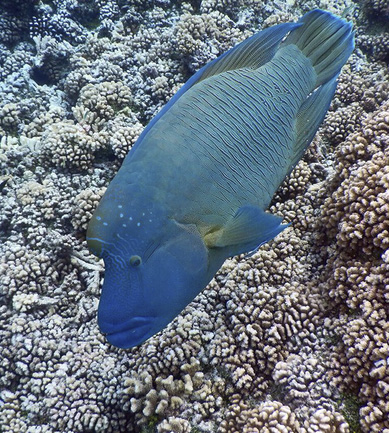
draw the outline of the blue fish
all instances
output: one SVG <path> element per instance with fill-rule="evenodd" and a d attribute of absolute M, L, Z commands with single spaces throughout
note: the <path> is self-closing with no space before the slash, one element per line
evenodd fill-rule
<path fill-rule="evenodd" d="M 295 23 L 280 24 L 259 32 L 200 69 L 177 93 L 147 126 L 131 150 L 105 193 L 90 222 L 87 233 L 88 247 L 92 253 L 105 260 L 105 276 L 98 311 L 98 325 L 110 343 L 121 348 L 129 348 L 140 344 L 165 327 L 207 285 L 227 257 L 255 250 L 283 230 L 282 218 L 265 212 L 276 190 L 300 159 L 314 136 L 325 115 L 335 91 L 338 74 L 354 48 L 354 36 L 351 24 L 325 11 L 312 10 Z"/>

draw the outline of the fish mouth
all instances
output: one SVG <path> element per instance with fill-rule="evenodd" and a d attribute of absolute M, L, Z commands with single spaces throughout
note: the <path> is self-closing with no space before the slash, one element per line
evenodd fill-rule
<path fill-rule="evenodd" d="M 150 331 L 154 323 L 155 317 L 149 316 L 137 316 L 123 323 L 117 325 L 105 323 L 99 323 L 99 327 L 102 333 L 106 335 L 108 342 L 117 347 L 125 349 L 133 347 L 142 343 L 151 336 Z"/>

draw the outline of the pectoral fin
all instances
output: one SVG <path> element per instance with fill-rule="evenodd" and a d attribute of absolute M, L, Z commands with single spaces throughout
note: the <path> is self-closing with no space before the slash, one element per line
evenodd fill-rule
<path fill-rule="evenodd" d="M 217 230 L 205 235 L 204 240 L 208 248 L 227 248 L 230 255 L 236 255 L 246 252 L 250 252 L 257 249 L 263 244 L 267 242 L 273 238 L 289 225 L 281 224 L 282 218 L 265 212 L 260 208 L 252 206 L 242 206 L 236 213 L 224 226 Z"/>

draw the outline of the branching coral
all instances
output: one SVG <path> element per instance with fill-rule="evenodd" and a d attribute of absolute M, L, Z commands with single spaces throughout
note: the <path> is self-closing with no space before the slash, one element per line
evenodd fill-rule
<path fill-rule="evenodd" d="M 77 124 L 70 120 L 66 121 L 64 121 L 53 124 L 47 128 L 45 132 L 42 136 L 42 155 L 44 160 L 57 167 L 78 168 L 84 170 L 90 167 L 94 157 L 94 153 L 100 149 L 105 143 L 107 137 L 99 133 L 90 133 L 84 129 L 81 125 Z"/>
<path fill-rule="evenodd" d="M 98 84 L 88 84 L 82 88 L 78 101 L 78 105 L 83 107 L 94 113 L 98 118 L 108 120 L 113 118 L 118 111 L 130 106 L 132 99 L 131 90 L 121 82 L 103 82 Z"/>
<path fill-rule="evenodd" d="M 87 223 L 104 190 L 148 121 L 195 70 L 256 30 L 299 17 L 305 10 L 319 6 L 341 14 L 349 2 L 266 2 L 251 0 L 185 2 L 126 2 L 111 0 L 31 2 L 22 17 L 11 16 L 14 6 L 19 10 L 26 2 L 6 0 L 0 7 L 0 38 L 5 45 L 0 46 L 0 242 L 0 426 L 5 433 L 72 431 L 110 433 L 150 431 L 186 433 L 191 431 L 250 432 L 342 433 L 350 431 L 346 423 L 357 422 L 364 433 L 388 430 L 388 263 L 388 75 L 384 68 L 357 50 L 341 75 L 329 116 L 307 153 L 276 194 L 270 210 L 292 225 L 252 256 L 229 259 L 214 280 L 167 328 L 140 347 L 124 352 L 108 345 L 96 326 L 96 315 L 103 265 L 88 253 L 84 242 Z M 373 36 L 358 34 L 357 46 L 377 59 L 387 59 L 385 32 Z M 355 421 L 347 412 L 347 392 L 356 399 Z M 371 1 L 369 8 L 382 10 L 383 1 Z"/>
<path fill-rule="evenodd" d="M 117 116 L 113 122 L 109 125 L 109 129 L 111 133 L 109 137 L 109 145 L 113 152 L 119 159 L 123 159 L 128 153 L 132 146 L 136 141 L 139 136 L 143 130 L 143 125 L 133 117 L 121 116 Z"/>
<path fill-rule="evenodd" d="M 365 35 L 363 33 L 360 37 L 360 43 L 361 49 L 374 59 L 377 60 L 388 61 L 389 56 L 388 51 L 389 53 L 389 32 L 377 35 Z"/>
<path fill-rule="evenodd" d="M 186 14 L 182 16 L 175 29 L 175 34 L 178 54 L 191 57 L 190 68 L 193 70 L 206 63 L 207 60 L 217 57 L 217 55 L 229 48 L 244 38 L 241 32 L 232 26 L 231 20 L 226 16 L 218 12 L 212 12 L 199 15 Z"/>
<path fill-rule="evenodd" d="M 387 313 L 388 291 L 388 267 L 387 252 L 389 247 L 388 192 L 389 185 L 388 180 L 389 119 L 388 102 L 384 101 L 377 110 L 367 115 L 362 122 L 359 130 L 349 136 L 337 152 L 338 158 L 336 180 L 337 186 L 331 196 L 327 199 L 323 208 L 323 223 L 326 228 L 326 236 L 334 239 L 333 250 L 326 271 L 329 295 L 335 301 L 341 315 L 335 320 L 328 320 L 327 325 L 341 342 L 336 346 L 332 367 L 333 383 L 344 392 L 352 390 L 358 397 L 362 407 L 360 411 L 363 431 L 384 431 L 388 426 L 389 408 L 387 404 L 388 382 L 387 358 L 389 335 L 389 318 Z"/>
<path fill-rule="evenodd" d="M 389 246 L 389 238 L 387 214 L 389 180 L 388 163 L 389 125 L 389 106 L 384 104 L 380 110 L 369 115 L 362 124 L 361 132 L 350 136 L 338 152 L 340 176 L 346 178 L 328 201 L 324 213 L 324 221 L 330 230 L 338 229 L 337 242 L 340 248 L 350 248 L 354 251 L 362 251 L 369 256 L 377 249 L 386 250 Z"/>
<path fill-rule="evenodd" d="M 78 230 L 86 231 L 89 222 L 93 212 L 95 210 L 105 191 L 105 188 L 101 188 L 100 190 L 94 191 L 90 189 L 86 189 L 82 191 L 76 196 L 75 201 L 74 214 L 72 220 L 73 227 Z"/>
<path fill-rule="evenodd" d="M 272 432 L 299 433 L 301 430 L 296 417 L 288 406 L 284 406 L 279 402 L 273 401 L 261 403 L 258 407 L 251 408 L 241 403 L 237 398 L 237 402 L 231 407 L 227 413 L 227 419 L 221 423 L 220 430 L 221 433 L 249 433 Z"/>

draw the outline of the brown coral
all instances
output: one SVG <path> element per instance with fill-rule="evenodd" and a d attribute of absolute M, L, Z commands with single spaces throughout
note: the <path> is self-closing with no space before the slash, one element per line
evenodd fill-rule
<path fill-rule="evenodd" d="M 41 142 L 43 159 L 52 165 L 63 168 L 68 168 L 85 170 L 90 167 L 95 156 L 95 152 L 103 147 L 107 141 L 107 134 L 103 132 L 90 132 L 81 126 L 81 124 L 77 124 L 70 120 L 63 120 L 63 121 L 50 125 L 42 135 Z"/>
<path fill-rule="evenodd" d="M 365 8 L 370 12 L 373 12 L 382 16 L 386 16 L 389 17 L 389 4 L 388 0 L 366 0 L 364 3 Z"/>
<path fill-rule="evenodd" d="M 2 342 L 0 362 L 0 423 L 5 432 L 48 431 L 138 432 L 147 429 L 163 432 L 215 431 L 238 432 L 348 432 L 338 391 L 349 390 L 359 397 L 363 432 L 386 431 L 388 414 L 387 308 L 389 300 L 389 257 L 386 242 L 385 197 L 387 145 L 387 73 L 376 63 L 371 65 L 358 49 L 342 74 L 330 113 L 320 135 L 274 198 L 270 211 L 281 216 L 292 226 L 251 257 L 229 259 L 215 279 L 168 327 L 140 347 L 124 352 L 108 345 L 99 331 L 95 319 L 103 266 L 90 257 L 83 242 L 87 222 L 103 189 L 141 131 L 143 126 L 193 71 L 257 29 L 289 20 L 315 3 L 267 2 L 252 0 L 210 0 L 188 3 L 146 2 L 138 0 L 120 9 L 116 0 L 98 0 L 101 16 L 113 21 L 88 34 L 84 44 L 63 46 L 67 67 L 53 58 L 55 69 L 42 68 L 35 50 L 25 54 L 26 44 L 13 52 L 1 51 L 0 78 L 10 77 L 5 88 L 15 86 L 15 91 L 6 95 L 0 122 L 0 132 L 23 132 L 23 137 L 2 136 L 0 143 L 1 192 L 0 233 L 0 284 L 4 301 L 0 306 L 0 338 Z M 385 33 L 375 37 L 359 35 L 359 48 L 374 49 L 378 57 L 385 59 Z M 61 82 L 47 86 L 34 83 L 33 65 Z M 360 212 L 362 239 L 353 235 L 354 207 Z M 327 8 L 335 13 L 344 3 L 330 1 Z M 327 364 L 331 364 L 332 382 L 327 383 Z M 325 196 L 331 196 L 320 215 Z M 44 40 L 34 42 L 41 51 Z M 55 8 L 43 1 L 42 8 Z M 361 191 L 372 199 L 364 201 Z M 364 178 L 373 176 L 374 184 Z M 67 2 L 55 1 L 56 7 Z"/>
<path fill-rule="evenodd" d="M 75 198 L 75 202 L 74 211 L 73 215 L 72 220 L 73 227 L 77 230 L 82 230 L 86 231 L 87 227 L 92 215 L 105 191 L 105 187 L 98 190 L 86 189 L 80 192 Z"/>
<path fill-rule="evenodd" d="M 204 63 L 205 61 L 216 57 L 219 53 L 223 52 L 248 36 L 248 34 L 243 34 L 238 29 L 233 27 L 230 19 L 225 15 L 219 12 L 215 11 L 214 12 L 197 15 L 186 14 L 182 15 L 176 26 L 175 31 L 176 44 L 178 53 L 185 56 L 190 56 Z"/>
<path fill-rule="evenodd" d="M 381 432 L 388 428 L 389 408 L 387 404 L 389 379 L 387 364 L 389 349 L 389 319 L 387 307 L 388 297 L 389 271 L 387 253 L 389 246 L 389 105 L 387 101 L 381 104 L 377 110 L 369 114 L 362 120 L 360 129 L 349 136 L 337 152 L 338 157 L 335 180 L 338 183 L 334 191 L 324 204 L 322 218 L 328 243 L 334 241 L 329 251 L 330 257 L 325 271 L 326 281 L 323 285 L 327 287 L 330 298 L 335 301 L 334 308 L 340 312 L 336 319 L 326 321 L 327 326 L 339 341 L 335 348 L 332 360 L 332 382 L 343 392 L 352 392 L 357 394 L 362 406 L 360 413 L 363 432 Z"/>
<path fill-rule="evenodd" d="M 251 408 L 247 405 L 239 401 L 239 396 L 235 396 L 236 401 L 228 410 L 226 414 L 226 419 L 222 422 L 218 431 L 221 433 L 266 433 L 270 432 L 297 433 L 301 432 L 299 423 L 295 415 L 288 406 L 276 401 L 269 401 L 261 403 L 257 406 Z"/>
<path fill-rule="evenodd" d="M 365 52 L 375 60 L 387 61 L 389 54 L 389 33 L 384 33 L 376 35 L 370 35 L 360 34 L 359 38 L 361 49 Z"/>
<path fill-rule="evenodd" d="M 132 93 L 128 86 L 119 81 L 120 82 L 104 82 L 96 84 L 88 84 L 82 88 L 77 102 L 77 106 L 81 106 L 93 113 L 97 121 L 107 120 L 112 119 L 117 112 L 129 106 L 132 100 Z"/>
<path fill-rule="evenodd" d="M 341 177 L 345 178 L 339 187 L 327 201 L 323 215 L 323 222 L 331 232 L 337 231 L 337 242 L 340 248 L 350 248 L 354 251 L 360 250 L 369 255 L 376 249 L 384 250 L 389 247 L 389 221 L 387 217 L 389 202 L 388 192 L 389 188 L 389 116 L 388 105 L 384 105 L 378 113 L 374 112 L 362 123 L 362 133 L 352 135 L 348 138 L 344 146 L 340 148 L 338 152 L 340 163 L 338 167 Z"/>

